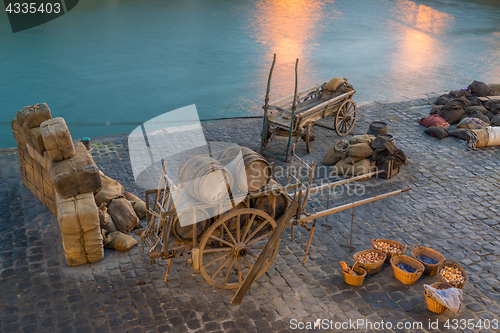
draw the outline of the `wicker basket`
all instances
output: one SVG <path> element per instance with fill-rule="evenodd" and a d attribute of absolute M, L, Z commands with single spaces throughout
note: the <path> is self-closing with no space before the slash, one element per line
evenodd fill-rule
<path fill-rule="evenodd" d="M 428 309 L 433 312 L 436 313 L 443 313 L 447 311 L 449 309 L 444 306 L 436 301 L 434 297 L 431 295 L 425 290 L 424 292 L 427 305 Z M 437 282 L 430 285 L 432 287 L 439 290 L 443 290 L 448 289 L 454 287 L 444 282 Z"/>
<path fill-rule="evenodd" d="M 446 258 L 438 252 L 432 249 L 427 247 L 423 247 L 415 244 L 411 251 L 412 257 L 421 262 L 425 266 L 424 274 L 432 276 L 437 274 L 439 265 L 442 261 Z M 436 264 L 428 264 L 421 261 L 416 258 L 419 256 L 425 256 L 436 260 L 439 262 Z"/>
<path fill-rule="evenodd" d="M 439 277 L 442 282 L 447 283 L 454 287 L 461 289 L 463 288 L 467 280 L 467 275 L 464 269 L 460 266 L 456 264 L 453 260 L 449 260 L 445 259 L 440 263 L 438 267 L 438 271 Z M 439 273 L 444 267 L 452 267 L 457 268 L 461 271 L 463 276 L 464 276 L 464 280 L 462 283 L 454 282 L 448 282 L 444 281 L 444 280 Z"/>
<path fill-rule="evenodd" d="M 406 256 L 402 255 L 400 256 L 396 256 L 391 259 L 391 265 L 393 268 L 394 274 L 397 279 L 403 283 L 410 285 L 415 283 L 419 279 L 422 274 L 424 270 L 424 266 L 417 260 L 413 258 Z M 401 263 L 403 263 L 408 265 L 417 270 L 413 273 L 407 272 L 395 266 Z"/>
<path fill-rule="evenodd" d="M 347 272 L 343 269 L 344 276 L 345 278 L 345 282 L 350 285 L 357 286 L 361 286 L 363 282 L 366 275 L 366 271 L 362 268 L 360 266 L 359 268 L 357 263 L 355 263 L 352 267 L 348 266 L 350 270 L 352 270 L 357 274 L 352 274 L 352 271 L 348 272 Z"/>
<path fill-rule="evenodd" d="M 364 269 L 365 270 L 367 275 L 370 275 L 378 273 L 381 269 L 385 260 L 386 256 L 386 254 L 382 251 L 374 249 L 370 249 L 368 250 L 361 251 L 353 255 L 353 258 L 356 263 L 357 261 L 358 266 Z M 369 264 L 365 264 L 358 261 L 357 258 L 360 256 L 370 252 L 374 252 L 377 253 L 383 257 L 384 259 L 376 263 Z"/>
<path fill-rule="evenodd" d="M 384 239 L 372 239 L 372 247 L 375 249 L 377 249 L 375 245 L 376 243 L 377 242 L 382 241 L 389 244 L 394 245 L 396 245 L 401 251 L 401 253 L 399 254 L 394 254 L 383 251 L 384 252 L 385 252 L 387 256 L 385 261 L 386 263 L 390 263 L 391 258 L 394 256 L 399 255 L 403 255 L 406 250 L 407 246 L 408 245 L 403 245 L 402 243 L 395 241 Z"/>

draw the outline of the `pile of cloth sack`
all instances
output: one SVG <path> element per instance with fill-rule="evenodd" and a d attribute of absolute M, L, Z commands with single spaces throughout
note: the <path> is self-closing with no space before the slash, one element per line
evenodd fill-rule
<path fill-rule="evenodd" d="M 440 96 L 432 107 L 429 116 L 419 120 L 420 124 L 427 128 L 424 132 L 429 135 L 441 139 L 451 136 L 467 141 L 469 147 L 473 149 L 483 147 L 500 145 L 500 85 L 488 85 L 482 82 L 475 81 L 467 87 L 460 90 L 451 91 L 447 94 Z M 450 125 L 456 125 L 455 129 L 450 129 Z"/>
<path fill-rule="evenodd" d="M 353 136 L 349 141 L 345 140 L 341 140 L 335 143 L 333 147 L 327 152 L 322 162 L 325 165 L 334 165 L 332 172 L 332 176 L 341 175 L 345 177 L 350 177 L 361 176 L 379 169 L 384 169 L 388 161 L 392 161 L 392 167 L 397 170 L 403 165 L 407 165 L 408 161 L 405 153 L 394 144 L 394 139 L 383 135 L 376 136 L 368 134 Z"/>
<path fill-rule="evenodd" d="M 137 244 L 137 240 L 126 234 L 135 228 L 140 227 L 139 220 L 146 217 L 146 209 L 144 201 L 128 192 L 124 192 L 124 187 L 117 181 L 105 175 L 96 165 L 86 146 L 80 142 L 74 143 L 64 119 L 60 117 L 52 118 L 50 108 L 44 103 L 24 107 L 12 121 L 12 131 L 17 143 L 21 175 L 24 184 L 58 219 L 66 261 L 70 267 L 100 261 L 104 256 L 104 247 L 122 251 L 126 251 Z"/>

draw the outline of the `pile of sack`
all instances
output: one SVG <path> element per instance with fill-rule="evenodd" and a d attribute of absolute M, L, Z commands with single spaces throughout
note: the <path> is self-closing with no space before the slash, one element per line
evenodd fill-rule
<path fill-rule="evenodd" d="M 432 108 L 428 117 L 420 119 L 419 123 L 427 128 L 424 132 L 434 137 L 441 139 L 449 136 L 453 136 L 463 140 L 468 140 L 468 133 L 472 130 L 480 130 L 484 129 L 482 137 L 488 132 L 487 127 L 492 126 L 500 126 L 500 94 L 497 85 L 487 85 L 483 82 L 475 81 L 464 89 L 452 91 L 439 97 Z M 488 145 L 496 145 L 493 139 Z M 450 130 L 450 126 L 456 124 L 456 127 Z M 495 138 L 493 134 L 489 137 Z M 490 132 L 495 130 L 490 128 Z"/>
<path fill-rule="evenodd" d="M 138 242 L 133 238 L 125 234 L 139 224 L 139 218 L 134 210 L 135 206 L 141 217 L 145 215 L 145 203 L 137 197 L 130 195 L 131 202 L 123 195 L 123 187 L 116 181 L 106 176 L 99 170 L 87 149 L 81 142 L 74 144 L 67 126 L 63 118 L 52 118 L 48 104 L 37 104 L 24 108 L 16 114 L 16 119 L 12 119 L 12 130 L 17 143 L 22 178 L 25 185 L 56 216 L 59 223 L 67 265 L 73 266 L 100 261 L 104 255 L 103 246 L 127 251 Z"/>
<path fill-rule="evenodd" d="M 326 154 L 322 162 L 325 165 L 334 165 L 332 171 L 332 175 L 342 175 L 346 177 L 351 177 L 364 175 L 378 169 L 386 169 L 387 162 L 391 162 L 392 168 L 396 169 L 400 169 L 402 165 L 407 165 L 408 161 L 406 156 L 403 151 L 396 147 L 394 140 L 383 136 L 374 136 L 369 134 L 353 136 L 350 141 L 342 140 L 338 141 Z"/>
<path fill-rule="evenodd" d="M 321 100 L 329 100 L 336 97 L 353 90 L 353 86 L 347 82 L 347 78 L 333 78 L 328 82 L 323 85 L 323 90 Z"/>

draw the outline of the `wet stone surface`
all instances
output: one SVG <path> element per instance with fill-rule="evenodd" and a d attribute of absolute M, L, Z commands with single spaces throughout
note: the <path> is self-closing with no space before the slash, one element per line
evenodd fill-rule
<path fill-rule="evenodd" d="M 346 187 L 329 195 L 311 196 L 307 211 L 313 212 L 389 191 L 410 187 L 411 191 L 355 208 L 352 241 L 357 251 L 371 248 L 371 238 L 387 238 L 407 244 L 406 255 L 410 255 L 413 244 L 431 247 L 464 267 L 470 279 L 464 287 L 464 305 L 459 313 L 435 314 L 427 310 L 422 285 L 438 282 L 438 276 L 424 276 L 415 285 L 404 285 L 395 278 L 391 266 L 385 263 L 380 273 L 367 277 L 360 288 L 345 284 L 339 261 L 343 260 L 351 264 L 353 252 L 342 246 L 349 243 L 352 211 L 344 211 L 318 220 L 307 262 L 302 263 L 309 233 L 301 227 L 294 227 L 294 241 L 290 240 L 290 228 L 283 234 L 279 254 L 271 268 L 256 281 L 240 306 L 229 304 L 236 290 L 222 290 L 211 286 L 180 259 L 174 259 L 168 283 L 163 282 L 167 263 L 160 260 L 153 266 L 145 258 L 139 263 L 140 245 L 127 252 L 106 250 L 102 262 L 76 267 L 68 267 L 65 262 L 57 220 L 22 184 L 16 151 L 3 149 L 0 154 L 0 214 L 1 291 L 0 332 L 289 332 L 294 319 L 304 322 L 326 319 L 338 322 L 360 319 L 376 322 L 423 322 L 424 331 L 437 332 L 444 330 L 428 328 L 428 322 L 439 320 L 441 325 L 448 319 L 499 319 L 500 307 L 500 264 L 499 167 L 500 148 L 494 147 L 473 151 L 467 149 L 464 142 L 452 137 L 440 140 L 427 136 L 416 120 L 428 114 L 434 93 L 415 99 L 373 102 L 359 107 L 354 134 L 366 134 L 370 121 L 385 120 L 398 145 L 407 155 L 410 164 L 391 180 L 373 179 L 360 183 L 357 194 L 349 195 Z M 120 181 L 127 190 L 143 197 L 144 189 L 136 187 L 129 158 L 126 135 L 94 139 L 93 158 L 105 174 Z M 262 119 L 222 121 L 202 124 L 207 140 L 233 142 L 259 150 Z M 307 156 L 304 141 L 297 144 L 296 153 L 310 161 L 316 158 L 319 166 L 326 151 L 340 138 L 330 129 L 314 126 L 313 152 Z M 490 329 L 473 328 L 462 332 L 494 332 Z M 325 178 L 326 173 L 318 176 L 317 183 L 334 180 Z M 360 326 L 360 332 L 375 332 Z M 404 332 L 395 328 L 384 331 Z M 285 164 L 268 158 L 279 166 Z"/>

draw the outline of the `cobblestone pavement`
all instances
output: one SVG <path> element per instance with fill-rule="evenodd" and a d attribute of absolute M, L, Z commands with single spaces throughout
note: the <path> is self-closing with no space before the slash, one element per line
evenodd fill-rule
<path fill-rule="evenodd" d="M 278 257 L 267 273 L 256 281 L 240 306 L 230 305 L 235 290 L 221 290 L 211 286 L 181 260 L 174 260 L 168 283 L 163 282 L 166 266 L 164 261 L 151 266 L 148 259 L 138 262 L 141 248 L 137 246 L 126 253 L 106 249 L 102 262 L 76 267 L 68 267 L 65 262 L 56 218 L 22 185 L 15 150 L 2 150 L 0 158 L 0 242 L 2 258 L 0 332 L 245 332 L 289 332 L 294 319 L 304 322 L 327 318 L 339 323 L 363 318 L 373 323 L 383 321 L 393 323 L 394 328 L 376 332 L 474 332 L 494 332 L 494 329 L 443 329 L 446 319 L 472 319 L 475 324 L 482 320 L 500 319 L 500 265 L 499 166 L 500 148 L 494 147 L 470 152 L 463 142 L 451 137 L 440 141 L 426 135 L 416 120 L 428 112 L 435 93 L 415 99 L 372 102 L 359 107 L 355 134 L 366 133 L 370 121 L 386 120 L 398 146 L 406 152 L 410 164 L 390 180 L 373 179 L 363 182 L 365 189 L 364 197 L 409 187 L 412 191 L 355 208 L 353 242 L 357 252 L 371 247 L 371 238 L 388 238 L 408 244 L 407 255 L 414 244 L 431 247 L 463 266 L 470 278 L 464 289 L 464 306 L 458 314 L 449 311 L 440 315 L 428 312 L 423 294 L 423 285 L 438 281 L 437 277 L 424 276 L 414 285 L 404 285 L 394 278 L 391 266 L 385 264 L 380 273 L 367 277 L 362 287 L 352 287 L 344 283 L 339 261 L 352 262 L 352 253 L 340 245 L 349 243 L 352 211 L 346 211 L 318 220 L 308 259 L 302 264 L 308 233 L 300 227 L 295 227 L 295 239 L 291 242 L 289 228 L 283 235 Z M 95 161 L 104 173 L 120 181 L 128 191 L 143 194 L 143 189 L 135 187 L 125 136 L 93 139 Z M 205 136 L 212 141 L 232 141 L 258 150 L 260 142 L 261 119 L 212 122 L 204 124 Z M 316 159 L 320 162 L 325 153 L 339 138 L 333 131 L 315 125 L 313 153 L 306 156 L 304 142 L 297 144 L 297 153 L 309 160 Z M 329 205 L 325 196 L 313 196 L 307 211 L 317 211 L 361 198 L 339 192 L 331 195 Z M 396 329 L 396 322 L 422 322 L 424 329 Z M 440 321 L 440 329 L 428 328 L 429 321 Z M 356 331 L 375 332 L 362 326 Z"/>

